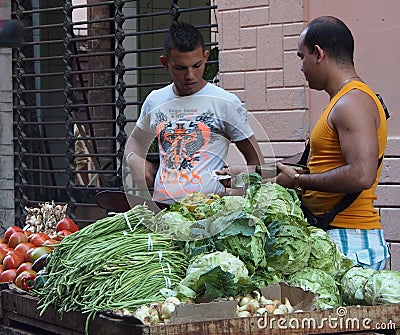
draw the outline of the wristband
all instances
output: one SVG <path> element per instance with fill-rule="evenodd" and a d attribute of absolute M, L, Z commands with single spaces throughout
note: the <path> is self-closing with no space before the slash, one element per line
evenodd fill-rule
<path fill-rule="evenodd" d="M 298 195 L 300 195 L 304 194 L 304 190 L 302 188 L 299 183 L 299 179 L 300 175 L 301 174 L 297 173 L 294 176 L 293 180 L 294 188 L 294 189 Z"/>

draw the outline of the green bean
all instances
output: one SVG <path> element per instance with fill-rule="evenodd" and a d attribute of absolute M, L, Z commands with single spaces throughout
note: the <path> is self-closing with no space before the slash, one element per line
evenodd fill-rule
<path fill-rule="evenodd" d="M 99 220 L 62 240 L 55 249 L 46 268 L 48 273 L 44 287 L 38 291 L 40 313 L 44 313 L 50 305 L 55 305 L 60 314 L 70 311 L 79 310 L 87 315 L 85 330 L 88 330 L 89 321 L 101 310 L 111 310 L 128 308 L 132 310 L 142 304 L 163 300 L 160 290 L 166 286 L 165 278 L 168 277 L 172 285 L 179 283 L 184 276 L 188 264 L 186 255 L 176 250 L 174 243 L 167 237 L 153 233 L 146 227 L 154 219 L 154 214 L 144 206 L 136 206 L 124 214 L 119 214 Z"/>

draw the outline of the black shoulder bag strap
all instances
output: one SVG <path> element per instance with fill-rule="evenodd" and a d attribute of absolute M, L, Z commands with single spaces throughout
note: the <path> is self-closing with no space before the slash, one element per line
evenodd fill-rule
<path fill-rule="evenodd" d="M 335 207 L 328 213 L 332 221 L 338 213 L 344 210 L 350 206 L 356 199 L 360 195 L 361 191 L 353 193 L 347 193 Z M 298 163 L 306 166 L 308 161 L 308 157 L 310 152 L 310 142 L 308 138 L 305 149 Z M 380 94 L 376 94 L 376 95 L 380 102 L 385 112 L 386 120 L 390 117 L 387 106 L 385 104 Z M 378 161 L 378 170 L 383 160 L 383 156 L 381 156 Z"/>

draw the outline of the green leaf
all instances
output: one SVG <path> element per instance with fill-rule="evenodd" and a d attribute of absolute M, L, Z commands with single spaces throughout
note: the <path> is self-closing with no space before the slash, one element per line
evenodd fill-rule
<path fill-rule="evenodd" d="M 214 268 L 201 275 L 197 283 L 197 288 L 195 289 L 199 296 L 206 298 L 211 300 L 216 298 L 232 296 L 236 294 L 235 290 L 234 275 L 228 272 L 226 272 L 219 266 Z"/>

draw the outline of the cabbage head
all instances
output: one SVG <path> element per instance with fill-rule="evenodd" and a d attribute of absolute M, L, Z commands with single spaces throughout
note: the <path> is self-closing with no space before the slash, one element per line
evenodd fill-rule
<path fill-rule="evenodd" d="M 300 206 L 301 203 L 295 191 L 291 189 L 287 189 L 278 184 L 269 182 L 262 184 L 254 184 L 249 187 L 246 192 L 246 196 L 247 202 L 246 211 L 258 217 L 263 217 L 266 225 L 274 220 L 281 220 L 282 217 L 291 217 L 294 225 L 297 223 L 303 226 L 307 225 L 305 218 Z"/>
<path fill-rule="evenodd" d="M 400 272 L 392 270 L 379 270 L 381 271 L 376 271 L 369 277 L 364 286 L 364 290 L 363 291 L 366 303 L 372 305 L 381 305 L 396 304 L 400 304 Z"/>
<path fill-rule="evenodd" d="M 266 258 L 268 266 L 285 275 L 289 275 L 302 269 L 308 265 L 310 254 L 310 240 L 308 230 L 297 226 L 274 221 L 267 226 L 269 234 L 266 239 L 265 250 Z"/>
<path fill-rule="evenodd" d="M 185 278 L 178 284 L 177 291 L 187 297 L 194 298 L 201 296 L 211 299 L 236 295 L 250 289 L 254 289 L 245 264 L 237 257 L 225 251 L 217 251 L 211 253 L 199 255 L 192 260 L 189 264 Z"/>
<path fill-rule="evenodd" d="M 295 273 L 289 277 L 288 281 L 288 285 L 300 287 L 304 290 L 309 290 L 319 295 L 319 296 L 314 303 L 314 306 L 319 310 L 323 310 L 332 309 L 342 304 L 342 301 L 338 286 L 332 276 L 319 269 L 305 268 Z"/>
<path fill-rule="evenodd" d="M 364 286 L 370 276 L 371 277 L 375 272 L 375 270 L 368 268 L 364 268 L 356 266 L 347 271 L 343 276 L 341 282 L 341 287 L 342 297 L 345 304 L 352 305 L 365 305 L 365 300 L 363 290 Z"/>
<path fill-rule="evenodd" d="M 320 269 L 331 275 L 335 280 L 340 281 L 342 276 L 351 268 L 356 265 L 352 261 L 345 256 L 326 232 L 314 226 L 309 226 L 308 229 L 310 233 L 310 243 L 311 251 L 308 266 L 312 268 Z"/>

